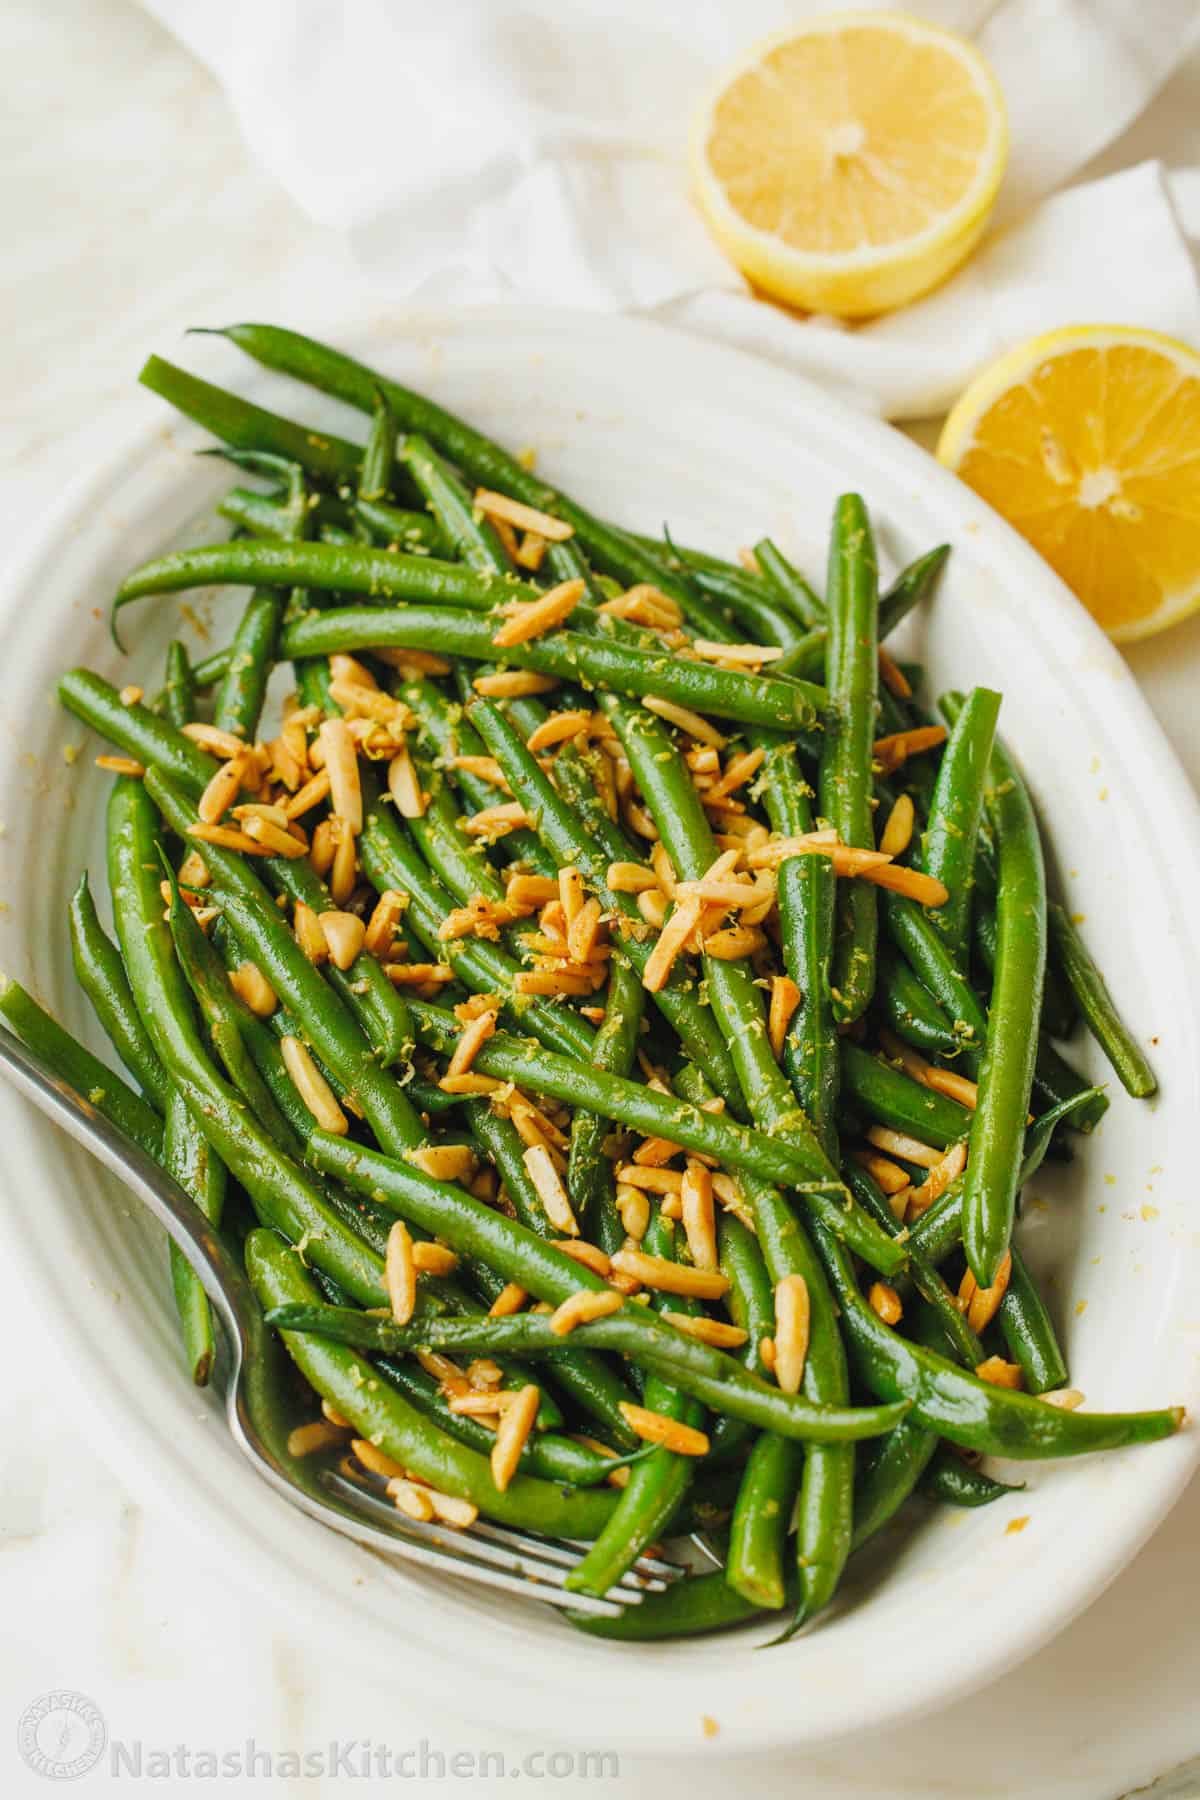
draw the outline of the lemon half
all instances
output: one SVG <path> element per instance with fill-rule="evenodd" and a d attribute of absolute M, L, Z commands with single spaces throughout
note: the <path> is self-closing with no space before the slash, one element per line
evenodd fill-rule
<path fill-rule="evenodd" d="M 968 41 L 901 13 L 850 12 L 815 18 L 755 47 L 724 78 L 696 115 L 691 142 L 691 172 L 698 201 L 714 237 L 745 275 L 769 295 L 801 308 L 860 318 L 895 307 L 931 289 L 966 258 L 987 223 L 1007 159 L 1007 124 L 1002 94 L 986 62 Z"/>
<path fill-rule="evenodd" d="M 1155 634 L 1200 607 L 1200 354 L 1181 343 L 1145 329 L 1101 325 L 1069 327 L 1032 339 L 1001 358 L 970 385 L 945 422 L 937 456 L 1004 516 L 1049 562 L 1114 641 L 1129 642 Z"/>

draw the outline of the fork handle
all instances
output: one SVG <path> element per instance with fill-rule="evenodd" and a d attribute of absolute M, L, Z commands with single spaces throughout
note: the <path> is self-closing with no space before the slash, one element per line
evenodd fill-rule
<path fill-rule="evenodd" d="M 164 1228 L 199 1279 L 232 1342 L 244 1357 L 261 1331 L 261 1313 L 243 1269 L 188 1194 L 152 1158 L 104 1116 L 7 1028 L 0 1024 L 0 1071 L 11 1085 L 115 1175 Z"/>

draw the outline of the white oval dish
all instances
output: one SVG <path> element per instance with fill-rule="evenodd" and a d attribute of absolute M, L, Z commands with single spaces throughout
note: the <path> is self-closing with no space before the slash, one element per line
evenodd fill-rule
<path fill-rule="evenodd" d="M 940 593 L 907 641 L 929 668 L 931 692 L 980 682 L 1003 690 L 1002 730 L 1021 758 L 1053 840 L 1059 884 L 1164 1079 L 1158 1100 L 1139 1106 L 1114 1086 L 1111 1112 L 1074 1162 L 1039 1176 L 1020 1238 L 1049 1290 L 1077 1383 L 1098 1409 L 1195 1402 L 1200 1394 L 1200 1231 L 1192 1205 L 1192 1136 L 1200 1094 L 1197 1024 L 1200 972 L 1186 911 L 1200 885 L 1200 818 L 1194 797 L 1121 659 L 1045 565 L 973 495 L 904 438 L 765 363 L 644 323 L 507 308 L 391 317 L 351 340 L 361 355 L 437 397 L 514 447 L 536 446 L 543 467 L 604 515 L 726 552 L 768 531 L 818 576 L 833 496 L 850 486 L 867 496 L 889 570 L 941 539 L 955 547 Z M 834 1615 L 783 1650 L 757 1654 L 768 1628 L 662 1646 L 618 1646 L 581 1636 L 548 1612 L 392 1568 L 282 1506 L 231 1450 L 212 1400 L 188 1388 L 179 1359 L 162 1243 L 85 1155 L 0 1089 L 5 1148 L 2 1197 L 9 1256 L 36 1291 L 76 1371 L 105 1456 L 135 1469 L 252 1588 L 299 1616 L 332 1656 L 497 1724 L 610 1747 L 676 1752 L 703 1745 L 702 1715 L 718 1721 L 720 1750 L 804 1745 L 909 1719 L 986 1682 L 1046 1642 L 1117 1575 L 1180 1494 L 1198 1457 L 1194 1430 L 1158 1446 L 1025 1470 L 1028 1488 L 979 1513 L 928 1511 L 894 1528 L 851 1576 Z M 105 608 L 119 577 L 139 559 L 196 535 L 229 470 L 191 459 L 202 437 L 147 398 L 145 429 L 68 495 L 3 582 L 0 961 L 98 1049 L 104 1048 L 72 979 L 63 909 L 81 868 L 90 864 L 102 894 L 104 777 L 90 765 L 98 746 L 53 704 L 55 677 L 74 662 L 156 687 L 165 641 L 181 627 L 178 600 L 149 601 L 125 613 L 128 661 L 109 644 Z M 360 422 L 208 341 L 191 365 L 299 417 L 362 436 Z M 1090 1044 L 1072 1050 L 1098 1080 L 1107 1072 Z"/>

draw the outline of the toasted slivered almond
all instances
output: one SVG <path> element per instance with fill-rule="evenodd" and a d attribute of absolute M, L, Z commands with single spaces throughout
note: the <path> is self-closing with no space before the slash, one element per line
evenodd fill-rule
<path fill-rule="evenodd" d="M 498 648 L 513 647 L 532 640 L 562 623 L 582 598 L 586 590 L 584 580 L 577 578 L 560 584 L 535 600 L 511 603 L 503 609 L 509 615 L 492 636 L 491 643 Z"/>
<path fill-rule="evenodd" d="M 397 1324 L 406 1325 L 411 1319 L 415 1308 L 417 1285 L 412 1239 L 407 1227 L 401 1219 L 395 1219 L 389 1230 L 386 1247 L 384 1276 L 392 1317 Z"/>
<path fill-rule="evenodd" d="M 334 852 L 328 878 L 331 896 L 338 907 L 344 907 L 353 894 L 357 877 L 357 840 L 347 821 L 335 816 L 329 820 L 334 836 Z"/>
<path fill-rule="evenodd" d="M 911 1222 L 919 1218 L 964 1170 L 967 1156 L 967 1147 L 965 1141 L 960 1141 L 950 1147 L 930 1170 L 925 1182 L 909 1191 L 905 1217 Z"/>
<path fill-rule="evenodd" d="M 438 1082 L 442 1090 L 448 1093 L 469 1095 L 498 1093 L 506 1084 L 494 1078 L 472 1072 L 453 1076 L 446 1075 Z"/>
<path fill-rule="evenodd" d="M 552 691 L 559 685 L 558 678 L 539 674 L 531 670 L 504 670 L 475 677 L 473 684 L 475 691 L 489 698 L 517 698 L 542 694 Z"/>
<path fill-rule="evenodd" d="M 433 1179 L 450 1182 L 459 1182 L 469 1177 L 475 1170 L 477 1159 L 470 1146 L 463 1144 L 424 1144 L 406 1152 L 405 1159 Z"/>
<path fill-rule="evenodd" d="M 200 820 L 205 824 L 216 825 L 234 801 L 241 789 L 246 770 L 245 755 L 241 753 L 220 765 L 207 784 L 198 802 L 197 809 Z"/>
<path fill-rule="evenodd" d="M 682 1171 L 654 1165 L 633 1162 L 619 1165 L 615 1172 L 616 1180 L 626 1185 L 661 1194 L 682 1192 L 684 1176 Z"/>
<path fill-rule="evenodd" d="M 661 889 L 669 898 L 674 899 L 677 891 L 677 876 L 667 847 L 659 840 L 652 845 L 649 859 Z M 710 868 L 708 875 L 713 874 Z"/>
<path fill-rule="evenodd" d="M 581 1289 L 568 1296 L 551 1314 L 548 1321 L 550 1330 L 556 1335 L 566 1336 L 577 1326 L 616 1312 L 624 1303 L 624 1295 L 610 1288 L 604 1291 Z"/>
<path fill-rule="evenodd" d="M 614 1272 L 630 1276 L 643 1285 L 660 1291 L 704 1299 L 720 1299 L 728 1289 L 728 1279 L 720 1271 L 703 1270 L 675 1263 L 667 1259 L 649 1255 L 639 1250 L 624 1247 L 611 1258 Z"/>
<path fill-rule="evenodd" d="M 420 1347 L 415 1352 L 415 1357 L 422 1369 L 436 1380 L 446 1395 L 459 1395 L 470 1391 L 470 1383 L 461 1368 L 449 1357 L 441 1353 Z"/>
<path fill-rule="evenodd" d="M 704 717 L 693 710 L 655 696 L 641 699 L 644 707 L 699 741 L 721 750 L 729 740 Z"/>
<path fill-rule="evenodd" d="M 782 645 L 758 645 L 750 643 L 729 644 L 697 638 L 692 640 L 691 649 L 701 660 L 717 662 L 730 667 L 745 666 L 755 668 L 780 657 L 784 653 Z"/>
<path fill-rule="evenodd" d="M 473 776 L 507 792 L 511 792 L 508 782 L 497 759 L 491 756 L 481 754 L 455 755 L 449 759 L 449 765 L 456 770 Z"/>
<path fill-rule="evenodd" d="M 878 649 L 878 664 L 880 678 L 888 691 L 898 698 L 903 699 L 911 698 L 913 690 L 907 676 L 885 647 L 881 644 Z"/>
<path fill-rule="evenodd" d="M 282 829 L 269 819 L 256 814 L 244 819 L 243 829 L 253 842 L 272 855 L 281 856 L 288 860 L 299 860 L 307 855 L 309 846 L 306 838 L 293 836 L 291 832 Z"/>
<path fill-rule="evenodd" d="M 94 759 L 95 767 L 120 775 L 139 778 L 145 775 L 145 766 L 131 757 L 108 754 L 101 754 Z"/>
<path fill-rule="evenodd" d="M 665 924 L 670 904 L 668 897 L 659 887 L 653 887 L 638 892 L 636 901 L 638 912 L 652 927 L 661 932 Z"/>
<path fill-rule="evenodd" d="M 866 1170 L 886 1195 L 898 1194 L 910 1186 L 908 1175 L 899 1165 L 873 1151 L 863 1148 L 855 1148 L 850 1153 L 853 1160 Z"/>
<path fill-rule="evenodd" d="M 492 1479 L 499 1490 L 504 1491 L 516 1472 L 523 1449 L 535 1423 L 541 1400 L 541 1390 L 536 1384 L 528 1383 L 510 1397 L 510 1402 L 503 1411 L 490 1459 Z"/>
<path fill-rule="evenodd" d="M 620 1402 L 620 1411 L 633 1431 L 643 1440 L 659 1445 L 681 1455 L 707 1456 L 711 1441 L 704 1432 L 660 1413 L 629 1402 Z"/>
<path fill-rule="evenodd" d="M 572 974 L 566 971 L 535 970 L 522 971 L 514 977 L 513 988 L 516 993 L 551 997 L 556 995 L 579 996 L 595 991 L 595 984 L 592 977 Z"/>
<path fill-rule="evenodd" d="M 331 910 L 318 915 L 318 922 L 329 950 L 330 958 L 338 969 L 344 971 L 349 969 L 362 950 L 365 942 L 365 927 L 361 919 L 354 914 L 335 910 Z"/>
<path fill-rule="evenodd" d="M 282 806 L 269 802 L 256 801 L 239 804 L 231 809 L 231 816 L 244 826 L 245 822 L 252 818 L 261 818 L 281 829 L 287 831 L 290 822 Z"/>
<path fill-rule="evenodd" d="M 903 854 L 911 841 L 914 824 L 914 805 L 910 794 L 902 793 L 893 804 L 879 840 L 879 849 L 892 857 L 897 857 Z"/>
<path fill-rule="evenodd" d="M 269 855 L 273 853 L 268 847 L 249 836 L 243 831 L 220 825 L 197 821 L 186 827 L 187 835 L 192 839 L 252 855 Z"/>
<path fill-rule="evenodd" d="M 345 678 L 330 681 L 330 696 L 343 711 L 348 721 L 358 718 L 367 718 L 383 724 L 401 724 L 408 716 L 409 709 L 394 697 L 379 690 L 376 685 L 370 686 Z"/>
<path fill-rule="evenodd" d="M 558 870 L 558 891 L 564 919 L 569 930 L 571 923 L 584 906 L 585 894 L 581 872 L 573 866 L 565 866 Z"/>
<path fill-rule="evenodd" d="M 523 535 L 516 551 L 515 560 L 518 566 L 535 573 L 541 568 L 548 547 L 547 540 L 539 533 L 531 531 Z"/>
<path fill-rule="evenodd" d="M 1008 1288 L 1012 1269 L 1012 1251 L 1006 1250 L 993 1282 L 988 1288 L 980 1288 L 969 1267 L 965 1272 L 958 1293 L 958 1305 L 965 1314 L 970 1328 L 978 1335 L 982 1334 L 997 1312 Z"/>
<path fill-rule="evenodd" d="M 329 945 L 322 927 L 319 915 L 305 902 L 297 900 L 294 905 L 293 924 L 296 940 L 308 960 L 316 966 L 322 965 L 329 958 Z"/>
<path fill-rule="evenodd" d="M 547 1115 L 536 1107 L 525 1096 L 513 1091 L 506 1101 L 507 1112 L 526 1145 L 546 1144 L 561 1151 L 566 1149 L 569 1139 Z"/>
<path fill-rule="evenodd" d="M 255 963 L 244 960 L 229 976 L 230 986 L 258 1017 L 270 1017 L 278 1007 L 278 999 L 274 991 Z"/>
<path fill-rule="evenodd" d="M 703 903 L 693 896 L 681 902 L 666 921 L 648 958 L 643 973 L 643 986 L 651 993 L 658 992 L 665 984 L 680 952 L 699 920 Z"/>
<path fill-rule="evenodd" d="M 592 716 L 589 710 L 571 710 L 553 713 L 537 725 L 527 740 L 527 748 L 534 754 L 549 748 L 588 730 Z"/>
<path fill-rule="evenodd" d="M 767 941 L 765 935 L 756 928 L 743 925 L 724 929 L 703 938 L 704 955 L 722 960 L 740 960 L 764 948 Z"/>
<path fill-rule="evenodd" d="M 465 1530 L 475 1523 L 479 1514 L 479 1508 L 471 1501 L 460 1497 L 441 1493 L 437 1489 L 429 1488 L 428 1492 L 436 1520 L 454 1529 Z"/>
<path fill-rule="evenodd" d="M 904 895 L 925 907 L 938 907 L 944 905 L 949 897 L 948 889 L 937 879 L 924 873 L 893 862 L 882 861 L 855 871 L 873 884 Z"/>
<path fill-rule="evenodd" d="M 483 809 L 465 820 L 464 827 L 469 835 L 490 838 L 501 836 L 514 829 L 528 827 L 531 823 L 522 804 L 516 800 Z"/>
<path fill-rule="evenodd" d="M 318 1419 L 294 1428 L 289 1434 L 287 1440 L 287 1450 L 290 1455 L 297 1458 L 303 1458 L 345 1443 L 345 1431 L 326 1419 Z"/>
<path fill-rule="evenodd" d="M 720 774 L 721 766 L 719 754 L 715 748 L 710 745 L 693 745 L 685 753 L 685 762 L 694 775 L 700 776 L 706 774 L 716 777 Z"/>
<path fill-rule="evenodd" d="M 807 1283 L 802 1275 L 785 1275 L 776 1285 L 774 1293 L 776 1322 L 774 1337 L 774 1375 L 779 1386 L 785 1393 L 798 1394 L 802 1382 L 808 1350 L 810 1327 L 810 1298 Z"/>
<path fill-rule="evenodd" d="M 522 1310 L 529 1298 L 527 1291 L 515 1283 L 510 1282 L 506 1284 L 488 1309 L 488 1315 L 492 1317 L 504 1317 L 511 1316 Z"/>
<path fill-rule="evenodd" d="M 493 1391 L 474 1391 L 453 1396 L 449 1403 L 450 1410 L 458 1415 L 479 1419 L 488 1417 L 497 1418 L 509 1405 L 513 1396 L 507 1392 L 501 1393 Z"/>
<path fill-rule="evenodd" d="M 474 507 L 492 520 L 501 519 L 523 532 L 532 532 L 550 542 L 564 542 L 574 534 L 574 528 L 563 520 L 493 490 L 478 488 L 474 495 Z"/>
<path fill-rule="evenodd" d="M 354 1438 L 351 1445 L 354 1455 L 362 1466 L 370 1472 L 387 1480 L 406 1477 L 404 1468 L 385 1452 L 364 1438 Z"/>
<path fill-rule="evenodd" d="M 1018 1390 L 1022 1385 L 1022 1372 L 1019 1364 L 1008 1362 L 1002 1358 L 994 1355 L 977 1365 L 974 1372 L 979 1379 L 991 1385 Z"/>
<path fill-rule="evenodd" d="M 487 1012 L 494 1012 L 500 1009 L 502 1002 L 499 995 L 493 994 L 476 993 L 468 996 L 466 1000 L 456 1005 L 453 1009 L 456 1018 L 465 1025 Z"/>
<path fill-rule="evenodd" d="M 924 1078 L 924 1084 L 931 1089 L 955 1100 L 973 1112 L 976 1108 L 978 1096 L 978 1083 L 953 1071 L 930 1065 Z"/>
<path fill-rule="evenodd" d="M 323 720 L 318 733 L 318 741 L 330 779 L 330 797 L 332 810 L 355 835 L 361 833 L 363 821 L 362 796 L 355 743 L 346 723 L 343 719 L 332 718 Z"/>
<path fill-rule="evenodd" d="M 492 1359 L 485 1357 L 474 1358 L 468 1365 L 466 1373 L 473 1388 L 487 1390 L 499 1388 L 504 1380 L 504 1370 Z"/>
<path fill-rule="evenodd" d="M 558 882 L 549 877 L 518 872 L 512 876 L 506 887 L 506 899 L 510 908 L 528 911 L 534 910 L 558 898 Z"/>
<path fill-rule="evenodd" d="M 869 1291 L 869 1303 L 879 1318 L 889 1325 L 894 1325 L 899 1322 L 903 1314 L 902 1303 L 895 1289 L 890 1284 L 878 1279 L 872 1285 Z"/>
<path fill-rule="evenodd" d="M 386 1491 L 396 1507 L 402 1514 L 419 1522 L 429 1522 L 435 1517 L 433 1504 L 428 1488 L 402 1477 L 396 1477 L 388 1481 Z"/>
<path fill-rule="evenodd" d="M 690 1254 L 695 1267 L 702 1270 L 717 1270 L 718 1261 L 711 1173 L 702 1162 L 689 1158 L 684 1175 L 681 1190 L 681 1216 Z"/>
<path fill-rule="evenodd" d="M 565 1186 L 545 1144 L 532 1144 L 525 1149 L 522 1160 L 532 1183 L 537 1192 L 548 1219 L 557 1231 L 572 1237 L 577 1237 L 579 1230 Z"/>
<path fill-rule="evenodd" d="M 568 927 L 568 948 L 571 959 L 576 962 L 586 964 L 602 946 L 597 943 L 602 930 L 602 911 L 599 901 L 594 897 L 589 897 Z"/>
<path fill-rule="evenodd" d="M 448 1276 L 457 1269 L 459 1258 L 455 1252 L 443 1244 L 431 1240 L 415 1242 L 412 1247 L 413 1265 L 418 1272 L 439 1276 Z"/>
<path fill-rule="evenodd" d="M 727 796 L 746 784 L 755 775 L 765 759 L 765 752 L 760 746 L 732 757 L 720 778 L 708 794 L 708 799 Z"/>
<path fill-rule="evenodd" d="M 902 765 L 909 757 L 935 747 L 943 743 L 948 735 L 945 726 L 934 725 L 917 727 L 888 735 L 874 742 L 872 749 L 872 759 L 880 765 L 884 773 L 891 773 Z"/>
<path fill-rule="evenodd" d="M 882 1125 L 872 1125 L 866 1133 L 868 1141 L 880 1150 L 923 1168 L 932 1169 L 942 1160 L 945 1151 Z"/>
<path fill-rule="evenodd" d="M 178 879 L 181 886 L 185 888 L 200 889 L 207 888 L 211 883 L 212 878 L 211 873 L 198 851 L 189 851 L 180 864 L 178 872 Z"/>
<path fill-rule="evenodd" d="M 553 1247 L 583 1266 L 587 1267 L 604 1279 L 612 1272 L 610 1258 L 600 1247 L 585 1240 L 568 1238 L 554 1241 Z"/>
<path fill-rule="evenodd" d="M 223 759 L 238 757 L 245 754 L 247 746 L 244 740 L 232 733 L 203 722 L 195 721 L 182 726 L 183 733 L 202 748 Z"/>
<path fill-rule="evenodd" d="M 306 1046 L 295 1036 L 286 1036 L 280 1039 L 280 1048 L 286 1068 L 305 1106 L 321 1128 L 335 1135 L 345 1135 L 349 1129 L 348 1120 L 331 1089 L 315 1063 Z"/>
<path fill-rule="evenodd" d="M 447 1075 L 452 1077 L 469 1071 L 474 1058 L 478 1051 L 495 1030 L 498 1017 L 498 1009 L 490 1009 L 479 1013 L 469 1021 L 457 1041 L 447 1069 Z"/>
<path fill-rule="evenodd" d="M 448 659 L 435 653 L 419 650 L 376 646 L 372 652 L 376 659 L 399 670 L 405 679 L 412 679 L 421 675 L 441 676 L 449 674 L 452 666 Z"/>
<path fill-rule="evenodd" d="M 1067 1387 L 1045 1392 L 1038 1396 L 1043 1402 L 1064 1410 L 1073 1411 L 1084 1403 L 1085 1395 L 1081 1390 Z"/>
<path fill-rule="evenodd" d="M 658 887 L 658 878 L 653 870 L 640 864 L 629 862 L 610 863 L 606 872 L 606 885 L 613 892 L 638 894 Z"/>
<path fill-rule="evenodd" d="M 370 954 L 383 961 L 391 954 L 395 933 L 402 915 L 408 904 L 407 897 L 394 889 L 386 889 L 381 894 L 373 909 L 365 928 L 363 948 Z"/>
<path fill-rule="evenodd" d="M 714 1347 L 725 1349 L 739 1348 L 748 1341 L 748 1333 L 745 1329 L 723 1321 L 666 1310 L 660 1316 L 683 1334 Z"/>
<path fill-rule="evenodd" d="M 616 1207 L 625 1235 L 637 1244 L 641 1242 L 649 1225 L 650 1205 L 644 1191 L 625 1184 L 618 1184 L 616 1192 Z"/>
<path fill-rule="evenodd" d="M 318 822 L 313 832 L 309 858 L 310 864 L 316 873 L 323 878 L 328 874 L 333 862 L 337 846 L 336 821 L 329 817 L 325 817 Z"/>
<path fill-rule="evenodd" d="M 801 999 L 800 991 L 795 982 L 785 975 L 776 975 L 771 978 L 770 999 L 768 1019 L 768 1035 L 773 1054 L 778 1061 L 781 1057 L 789 1026 Z"/>
<path fill-rule="evenodd" d="M 388 790 L 400 816 L 407 818 L 423 818 L 427 803 L 427 797 L 422 790 L 411 756 L 406 746 L 402 746 L 389 759 L 387 775 Z"/>
<path fill-rule="evenodd" d="M 682 1147 L 671 1140 L 660 1137 L 651 1137 L 643 1140 L 633 1153 L 633 1164 L 645 1167 L 659 1167 L 669 1162 L 677 1155 L 682 1153 Z"/>
<path fill-rule="evenodd" d="M 350 682 L 371 690 L 378 691 L 378 684 L 373 674 L 367 666 L 349 653 L 343 652 L 333 652 L 329 658 L 330 679 Z"/>
<path fill-rule="evenodd" d="M 768 1336 L 760 1337 L 758 1349 L 760 1361 L 769 1373 L 774 1373 L 776 1365 L 776 1350 L 774 1338 Z"/>

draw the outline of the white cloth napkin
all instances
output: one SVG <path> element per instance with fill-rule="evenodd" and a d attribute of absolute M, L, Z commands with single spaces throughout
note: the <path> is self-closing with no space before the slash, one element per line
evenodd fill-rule
<path fill-rule="evenodd" d="M 1062 324 L 1099 321 L 1146 325 L 1200 344 L 1200 295 L 1187 234 L 1200 237 L 1200 173 L 1190 183 L 1150 162 L 1074 188 L 1065 184 L 1139 115 L 1200 34 L 1196 0 L 918 0 L 923 15 L 975 38 L 1000 77 L 1010 114 L 1013 149 L 993 228 L 980 251 L 942 289 L 888 317 L 850 330 L 824 319 L 803 320 L 756 299 L 714 246 L 687 195 L 686 149 L 689 112 L 729 59 L 751 41 L 839 0 L 555 0 L 276 0 L 143 0 L 217 75 L 254 153 L 314 220 L 346 230 L 367 273 L 395 299 L 477 301 L 498 298 L 653 312 L 687 329 L 738 343 L 833 384 L 860 404 L 899 419 L 942 412 L 974 372 L 1007 345 Z"/>

